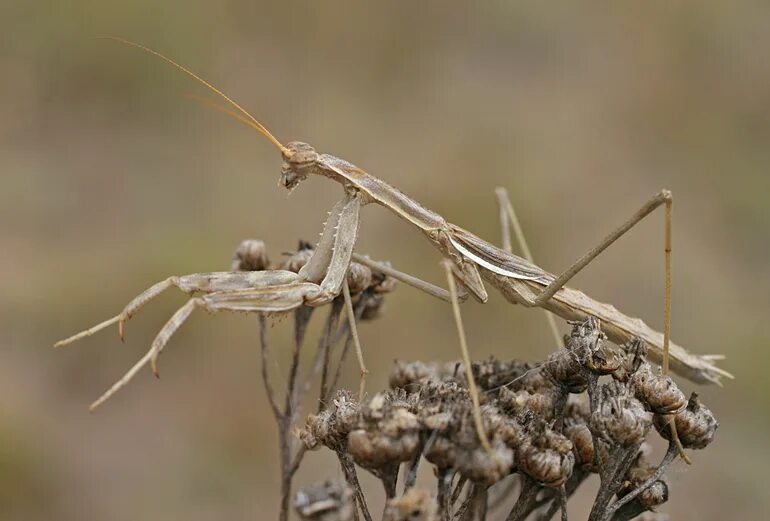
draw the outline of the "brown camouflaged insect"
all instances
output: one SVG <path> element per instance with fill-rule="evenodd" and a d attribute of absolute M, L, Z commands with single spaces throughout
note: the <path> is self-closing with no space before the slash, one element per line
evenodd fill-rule
<path fill-rule="evenodd" d="M 722 356 L 693 354 L 669 341 L 671 288 L 671 192 L 663 189 L 641 207 L 633 216 L 559 276 L 553 275 L 527 260 L 498 247 L 451 223 L 380 179 L 344 160 L 328 154 L 320 154 L 309 144 L 296 141 L 284 145 L 242 107 L 221 91 L 181 65 L 145 46 L 117 38 L 111 38 L 155 55 L 197 80 L 229 103 L 237 112 L 207 100 L 208 104 L 260 132 L 281 151 L 282 165 L 279 184 L 291 191 L 312 174 L 322 176 L 341 184 L 345 195 L 332 209 L 312 258 L 298 274 L 276 270 L 250 273 L 203 273 L 169 278 L 153 286 L 130 302 L 120 315 L 56 344 L 61 346 L 117 323 L 122 334 L 124 323 L 146 303 L 172 286 L 189 293 L 202 292 L 202 296 L 194 298 L 177 311 L 157 335 L 149 352 L 93 406 L 98 405 L 125 384 L 148 362 L 155 368 L 155 361 L 170 337 L 197 307 L 208 311 L 271 312 L 289 311 L 303 305 L 318 306 L 329 302 L 341 294 L 348 294 L 344 276 L 352 259 L 371 266 L 430 294 L 453 303 L 471 394 L 477 396 L 470 369 L 470 362 L 459 313 L 457 281 L 482 304 L 488 297 L 483 280 L 496 287 L 508 301 L 528 307 L 540 307 L 567 320 L 582 320 L 590 315 L 599 319 L 602 329 L 611 341 L 621 345 L 637 337 L 648 345 L 650 358 L 662 364 L 664 374 L 670 367 L 674 372 L 697 383 L 719 383 L 720 377 L 732 377 L 713 363 Z M 594 300 L 583 293 L 565 286 L 568 281 L 617 239 L 662 204 L 665 208 L 665 249 L 666 269 L 664 333 L 656 332 L 640 319 L 627 316 L 611 305 Z M 449 294 L 433 285 L 353 253 L 358 233 L 360 208 L 369 203 L 379 204 L 416 227 L 441 252 L 450 290 Z M 503 190 L 498 191 L 504 228 L 511 222 L 519 230 L 513 209 Z M 366 372 L 359 350 L 359 362 L 362 374 Z"/>

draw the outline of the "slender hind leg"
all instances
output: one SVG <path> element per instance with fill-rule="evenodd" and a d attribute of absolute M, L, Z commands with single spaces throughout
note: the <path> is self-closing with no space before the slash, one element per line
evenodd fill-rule
<path fill-rule="evenodd" d="M 512 253 L 512 248 L 510 234 L 510 225 L 512 225 L 519 246 L 525 258 L 530 262 L 534 264 L 533 257 L 529 248 L 524 234 L 505 187 L 497 187 L 495 191 L 498 201 L 502 233 L 503 248 L 510 253 Z M 547 310 L 543 309 L 544 313 L 557 346 L 563 346 L 563 341 L 553 315 Z"/>
<path fill-rule="evenodd" d="M 665 205 L 665 236 L 664 241 L 665 275 L 664 318 L 664 328 L 662 374 L 667 375 L 669 371 L 669 353 L 671 313 L 672 268 L 671 264 L 672 244 L 672 212 L 673 196 L 669 190 L 663 189 L 654 196 L 646 203 L 628 220 L 612 232 L 596 246 L 579 259 L 545 288 L 536 300 L 536 305 L 541 305 L 549 299 L 575 275 L 608 247 L 644 218 L 661 205 Z M 677 443 L 681 458 L 690 465 L 690 460 L 686 455 L 678 438 L 673 416 L 669 416 L 669 424 L 673 440 Z"/>
<path fill-rule="evenodd" d="M 608 247 L 644 218 L 661 205 L 665 204 L 665 244 L 664 248 L 665 260 L 665 287 L 664 308 L 663 373 L 667 375 L 669 367 L 669 353 L 671 310 L 671 220 L 673 196 L 669 190 L 663 189 L 654 196 L 646 203 L 627 221 L 612 232 L 595 247 L 588 252 L 560 275 L 543 290 L 536 299 L 535 305 L 541 305 L 548 300 L 573 277 Z"/>

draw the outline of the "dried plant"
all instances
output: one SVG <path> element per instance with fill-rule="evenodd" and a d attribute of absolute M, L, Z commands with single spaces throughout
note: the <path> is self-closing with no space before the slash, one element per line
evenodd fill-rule
<path fill-rule="evenodd" d="M 308 443 L 298 443 L 293 429 L 304 397 L 309 391 L 313 380 L 320 375 L 319 408 L 327 402 L 340 377 L 342 366 L 350 350 L 352 336 L 348 321 L 341 324 L 340 317 L 343 310 L 343 296 L 340 295 L 331 302 L 311 367 L 304 379 L 300 379 L 300 359 L 308 325 L 316 308 L 304 306 L 293 311 L 294 327 L 292 356 L 283 396 L 275 391 L 268 374 L 269 348 L 266 323 L 270 315 L 261 313 L 258 317 L 262 366 L 261 377 L 278 431 L 281 478 L 280 520 L 285 521 L 288 517 L 292 481 L 303 459 Z M 346 275 L 356 320 L 370 320 L 378 316 L 382 306 L 384 295 L 395 288 L 394 280 L 361 264 L 352 263 Z M 271 266 L 264 243 L 258 240 L 245 240 L 236 248 L 231 267 L 232 271 L 267 271 Z M 347 489 L 340 489 L 333 493 L 327 486 L 325 494 L 337 498 L 340 511 L 330 517 L 326 514 L 330 507 L 325 502 L 323 508 L 317 504 L 318 493 L 308 490 L 298 504 L 302 516 L 309 519 L 344 519 Z M 285 259 L 278 268 L 297 273 L 310 259 L 313 247 L 308 242 L 300 241 L 297 251 Z M 351 473 L 349 480 L 354 481 L 355 468 L 341 448 L 340 457 L 346 471 Z M 333 362 L 335 347 L 342 342 L 342 348 L 335 366 Z M 329 447 L 333 445 L 332 440 L 326 440 Z"/>
<path fill-rule="evenodd" d="M 482 414 L 484 429 L 493 449 L 492 455 L 482 447 L 473 422 L 471 403 L 461 363 L 396 362 L 390 376 L 391 387 L 360 403 L 349 392 L 338 390 L 323 411 L 309 416 L 299 435 L 307 450 L 326 446 L 337 454 L 347 480 L 336 489 L 349 487 L 365 520 L 372 519 L 351 462 L 376 476 L 383 482 L 387 503 L 382 519 L 471 520 L 503 515 L 506 521 L 547 520 L 560 511 L 562 519 L 567 519 L 567 502 L 590 475 L 598 474 L 600 484 L 588 521 L 623 521 L 654 511 L 670 497 L 664 471 L 686 449 L 703 449 L 712 442 L 718 423 L 694 392 L 689 401 L 669 377 L 661 375 L 647 362 L 645 344 L 637 339 L 619 348 L 607 344 L 597 319 L 590 318 L 574 323 L 564 347 L 539 364 L 491 359 L 474 363 L 471 370 L 483 393 Z M 417 471 L 422 459 L 432 466 L 436 481 L 434 493 L 414 488 Z M 651 463 L 647 437 L 656 430 L 669 444 L 659 464 Z M 321 519 L 304 514 L 310 489 L 299 492 L 295 505 L 304 519 Z M 323 519 L 355 519 L 357 514 L 339 504 L 337 516 Z M 399 474 L 403 476 L 400 496 L 396 491 Z"/>

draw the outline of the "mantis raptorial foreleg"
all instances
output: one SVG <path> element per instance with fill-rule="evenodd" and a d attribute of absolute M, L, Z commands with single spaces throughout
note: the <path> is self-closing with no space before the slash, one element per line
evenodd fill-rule
<path fill-rule="evenodd" d="M 299 271 L 300 278 L 311 282 L 320 283 L 327 274 L 332 259 L 332 255 L 334 248 L 334 243 L 340 215 L 344 208 L 348 198 L 346 197 L 335 204 L 330 212 L 326 221 L 319 241 L 315 248 L 311 257 L 307 263 Z"/>
<path fill-rule="evenodd" d="M 334 205 L 324 226 L 321 237 L 308 262 L 299 270 L 299 279 L 320 283 L 320 292 L 306 303 L 312 306 L 322 305 L 332 300 L 342 293 L 345 303 L 345 307 L 361 373 L 360 394 L 363 394 L 365 376 L 368 372 L 365 366 L 347 281 L 347 274 L 353 254 L 353 249 L 358 237 L 361 202 L 360 197 L 354 193 L 347 193 L 345 197 Z"/>
<path fill-rule="evenodd" d="M 503 249 L 512 254 L 512 247 L 510 235 L 510 227 L 512 226 L 519 246 L 524 256 L 529 262 L 534 263 L 533 257 L 526 240 L 524 233 L 509 197 L 506 189 L 502 187 L 496 187 L 495 192 L 497 197 L 500 215 Z M 544 309 L 544 313 L 555 341 L 555 345 L 560 346 L 564 343 L 560 334 L 553 315 L 549 311 Z"/>

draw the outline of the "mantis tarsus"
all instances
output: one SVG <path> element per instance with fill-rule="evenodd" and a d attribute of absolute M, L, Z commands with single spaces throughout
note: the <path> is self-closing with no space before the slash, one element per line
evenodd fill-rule
<path fill-rule="evenodd" d="M 173 286 L 188 292 L 204 292 L 203 296 L 193 298 L 175 313 L 157 336 L 150 351 L 102 399 L 124 385 L 148 360 L 155 369 L 155 360 L 168 339 L 195 308 L 217 311 L 271 312 L 286 311 L 305 305 L 318 306 L 345 292 L 345 277 L 357 238 L 360 207 L 375 202 L 418 228 L 442 255 L 452 291 L 450 298 L 439 288 L 394 270 L 392 274 L 434 296 L 457 303 L 455 280 L 478 301 L 485 303 L 488 297 L 484 281 L 497 288 L 508 301 L 528 307 L 539 307 L 569 320 L 583 320 L 587 315 L 598 318 L 606 335 L 616 344 L 624 344 L 636 336 L 646 342 L 652 359 L 662 363 L 664 374 L 670 366 L 673 371 L 697 383 L 719 383 L 719 378 L 732 376 L 713 364 L 720 357 L 695 355 L 670 342 L 671 222 L 672 195 L 663 189 L 646 203 L 627 221 L 558 277 L 507 250 L 498 248 L 448 221 L 378 178 L 344 160 L 328 154 L 318 154 L 310 144 L 294 141 L 284 145 L 242 107 L 221 91 L 192 72 L 154 50 L 126 40 L 115 39 L 154 54 L 195 79 L 229 103 L 235 111 L 210 101 L 205 102 L 260 132 L 281 151 L 282 165 L 279 184 L 291 191 L 312 174 L 334 180 L 343 187 L 344 197 L 333 208 L 312 258 L 298 274 L 282 271 L 239 273 L 224 272 L 172 277 L 155 285 L 132 301 L 121 314 L 58 344 L 64 345 L 118 322 L 122 334 L 124 322 L 151 298 Z M 606 248 L 659 206 L 665 207 L 666 296 L 663 334 L 656 332 L 639 319 L 628 317 L 610 305 L 592 299 L 583 293 L 565 286 L 568 281 Z M 356 256 L 384 272 L 388 267 Z M 502 213 L 508 197 L 499 192 Z M 511 206 L 507 215 L 518 228 Z M 469 359 L 462 339 L 464 359 Z M 466 363 L 469 380 L 473 377 Z M 359 356 L 362 372 L 366 369 Z M 462 331 L 457 312 L 458 328 Z"/>

